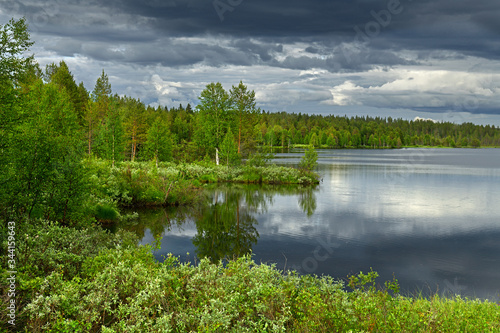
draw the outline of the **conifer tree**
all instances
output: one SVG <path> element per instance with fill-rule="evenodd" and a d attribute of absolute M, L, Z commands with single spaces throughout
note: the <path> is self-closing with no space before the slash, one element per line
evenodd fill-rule
<path fill-rule="evenodd" d="M 112 90 L 107 76 L 103 70 L 101 75 L 97 80 L 90 100 L 88 100 L 85 110 L 86 110 L 85 119 L 87 130 L 88 154 L 92 155 L 92 147 L 96 137 L 103 136 L 97 131 L 105 129 L 105 119 L 108 115 Z"/>
<path fill-rule="evenodd" d="M 140 147 L 146 140 L 146 133 L 148 127 L 146 109 L 143 103 L 139 100 L 129 97 L 125 97 L 122 102 L 122 106 L 124 114 L 124 127 L 127 140 L 127 144 L 130 150 L 130 160 L 133 161 L 137 158 Z"/>
<path fill-rule="evenodd" d="M 61 61 L 58 66 L 53 63 L 46 66 L 46 75 L 47 81 L 56 84 L 61 89 L 65 89 L 77 114 L 79 122 L 83 125 L 84 124 L 85 110 L 88 98 L 88 93 L 84 87 L 83 84 L 77 85 L 67 65 L 64 61 Z"/>

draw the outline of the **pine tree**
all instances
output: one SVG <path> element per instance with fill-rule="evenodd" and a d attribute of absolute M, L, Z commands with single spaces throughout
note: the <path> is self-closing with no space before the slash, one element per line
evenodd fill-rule
<path fill-rule="evenodd" d="M 103 70 L 101 75 L 97 80 L 91 98 L 87 102 L 85 109 L 85 120 L 87 131 L 88 152 L 89 156 L 92 154 L 92 146 L 97 137 L 102 136 L 98 130 L 103 130 L 105 127 L 105 119 L 108 115 L 112 90 L 107 76 Z M 82 94 L 81 87 L 80 90 L 80 94 Z"/>
<path fill-rule="evenodd" d="M 135 161 L 141 146 L 146 140 L 147 125 L 147 118 L 146 109 L 143 103 L 138 100 L 129 97 L 125 97 L 122 104 L 122 108 L 124 109 L 125 118 L 124 122 L 125 130 L 125 134 L 127 138 L 127 143 L 130 148 L 130 157 L 131 161 Z"/>
<path fill-rule="evenodd" d="M 85 109 L 88 98 L 88 93 L 81 82 L 78 87 L 67 65 L 64 61 L 61 61 L 58 66 L 53 63 L 46 66 L 46 73 L 47 81 L 56 84 L 61 89 L 65 89 L 77 114 L 79 122 L 83 125 L 84 123 Z"/>
<path fill-rule="evenodd" d="M 104 119 L 107 115 L 109 108 L 110 100 L 112 92 L 111 85 L 108 78 L 103 69 L 101 76 L 97 80 L 94 89 L 92 93 L 92 98 L 95 103 L 97 103 L 97 113 L 100 120 Z"/>

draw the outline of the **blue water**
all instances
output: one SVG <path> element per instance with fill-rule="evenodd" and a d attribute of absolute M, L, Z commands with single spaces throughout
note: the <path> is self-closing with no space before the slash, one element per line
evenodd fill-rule
<path fill-rule="evenodd" d="M 197 256 L 226 257 L 251 249 L 256 262 L 274 263 L 278 269 L 294 269 L 303 274 L 328 274 L 340 279 L 361 271 L 366 272 L 372 269 L 380 274 L 380 284 L 396 276 L 405 294 L 422 293 L 426 295 L 434 293 L 500 300 L 500 149 L 402 149 L 398 150 L 320 150 L 317 171 L 322 179 L 320 185 L 313 189 L 268 187 L 222 187 L 211 192 L 211 208 L 178 213 L 172 210 L 151 215 L 168 217 L 148 228 L 148 221 L 144 220 L 142 243 L 151 243 L 156 235 L 161 241 L 161 249 L 154 252 L 157 258 L 169 253 L 180 256 L 182 260 L 196 261 Z M 278 154 L 274 163 L 297 165 L 303 152 L 298 150 L 287 154 Z M 140 213 L 145 219 L 148 214 Z"/>

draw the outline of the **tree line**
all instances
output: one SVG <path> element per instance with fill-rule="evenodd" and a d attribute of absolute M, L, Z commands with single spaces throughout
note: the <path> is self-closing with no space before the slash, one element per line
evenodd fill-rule
<path fill-rule="evenodd" d="M 475 125 L 471 123 L 456 124 L 447 122 L 436 122 L 429 120 L 409 120 L 374 117 L 355 117 L 278 112 L 274 113 L 263 111 L 256 107 L 255 91 L 250 91 L 242 81 L 227 92 L 219 82 L 208 84 L 199 96 L 199 104 L 194 108 L 190 105 L 152 107 L 135 98 L 113 94 L 109 80 L 104 70 L 96 82 L 93 90 L 89 93 L 81 83 L 77 85 L 66 63 L 62 61 L 58 64 L 51 64 L 43 71 L 37 68 L 24 86 L 24 92 L 37 85 L 46 89 L 52 87 L 59 98 L 67 100 L 65 107 L 69 116 L 77 121 L 70 127 L 74 136 L 84 142 L 86 155 L 119 162 L 127 160 L 184 161 L 193 161 L 205 158 L 215 160 L 217 150 L 223 163 L 233 164 L 255 152 L 258 147 L 291 147 L 297 145 L 311 145 L 318 148 L 399 148 L 404 146 L 461 147 L 500 146 L 500 130 L 494 126 Z"/>
<path fill-rule="evenodd" d="M 134 160 L 177 161 L 192 161 L 204 158 L 215 160 L 217 150 L 224 163 L 233 164 L 255 152 L 258 147 L 292 147 L 298 145 L 311 145 L 318 148 L 399 148 L 404 146 L 461 147 L 500 146 L 500 130 L 494 126 L 468 123 L 458 124 L 428 120 L 410 120 L 374 117 L 354 117 L 280 112 L 276 113 L 266 112 L 256 107 L 255 92 L 250 90 L 242 82 L 226 91 L 220 82 L 208 84 L 199 96 L 199 104 L 194 108 L 190 105 L 151 107 L 132 97 L 113 95 L 110 83 L 104 71 L 98 79 L 92 92 L 88 93 L 82 83 L 77 85 L 66 63 L 50 64 L 38 78 L 46 85 L 55 85 L 61 93 L 67 94 L 80 126 L 79 130 L 85 133 L 86 151 L 88 155 L 115 161 Z"/>

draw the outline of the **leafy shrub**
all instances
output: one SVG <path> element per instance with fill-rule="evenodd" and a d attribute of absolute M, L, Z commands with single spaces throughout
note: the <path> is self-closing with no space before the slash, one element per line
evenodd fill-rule
<path fill-rule="evenodd" d="M 199 177 L 198 180 L 203 183 L 216 183 L 218 180 L 214 175 L 210 174 L 204 174 Z"/>
<path fill-rule="evenodd" d="M 32 332 L 72 327 L 78 330 L 110 332 L 175 332 L 204 331 L 223 332 L 229 331 L 244 332 L 268 331 L 277 332 L 389 332 L 410 331 L 415 332 L 444 331 L 494 332 L 500 330 L 500 310 L 495 303 L 460 299 L 443 299 L 436 296 L 430 299 L 408 298 L 399 295 L 391 296 L 387 290 L 375 288 L 376 273 L 359 274 L 350 278 L 349 283 L 353 290 L 347 291 L 342 281 L 337 281 L 330 277 L 300 276 L 293 272 L 283 273 L 272 265 L 256 264 L 247 256 L 224 263 L 213 264 L 203 258 L 197 266 L 180 263 L 177 258 L 169 255 L 162 264 L 155 262 L 149 248 L 141 247 L 137 249 L 106 249 L 96 256 L 90 257 L 83 263 L 80 276 L 70 280 L 64 279 L 56 271 L 45 278 L 35 298 L 26 308 L 30 316 L 27 328 Z"/>
<path fill-rule="evenodd" d="M 98 204 L 96 207 L 96 211 L 95 216 L 97 220 L 104 221 L 114 221 L 118 219 L 119 218 L 119 214 L 115 208 L 110 205 L 102 204 Z"/>
<path fill-rule="evenodd" d="M 182 163 L 178 165 L 164 162 L 159 163 L 159 167 L 150 162 L 128 162 L 112 167 L 110 163 L 95 159 L 90 159 L 85 162 L 90 175 L 91 186 L 93 190 L 91 197 L 94 216 L 100 220 L 115 220 L 120 217 L 117 211 L 119 206 L 148 206 L 171 205 L 188 205 L 195 204 L 202 198 L 198 187 L 203 183 L 237 182 L 246 183 L 293 184 L 312 184 L 317 183 L 317 174 L 297 169 L 274 165 L 266 166 L 253 166 L 249 165 L 238 167 L 217 166 L 212 163 L 204 162 L 196 164 L 188 164 Z"/>
<path fill-rule="evenodd" d="M 16 298 L 20 307 L 29 303 L 47 282 L 57 278 L 62 281 L 70 281 L 74 279 L 79 279 L 83 263 L 89 258 L 97 255 L 101 250 L 118 247 L 123 248 L 135 247 L 138 239 L 133 234 L 122 231 L 116 234 L 111 234 L 96 226 L 91 226 L 81 229 L 65 227 L 53 222 L 32 220 L 27 224 L 19 226 L 19 236 L 16 240 L 18 280 L 18 288 L 16 292 Z M 20 326 L 26 319 L 26 314 L 23 310 L 18 313 L 17 320 Z M 4 306 L 3 302 L 7 299 L 6 294 L 7 290 L 3 284 L 1 290 L 2 296 L 0 304 Z M 65 325 L 74 326 L 76 323 L 59 322 L 60 330 Z M 1 279 L 5 281 L 7 270 L 2 270 Z M 65 302 L 69 302 L 73 298 L 67 298 Z M 1 244 L 5 248 L 7 244 Z"/>

